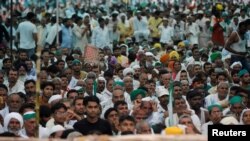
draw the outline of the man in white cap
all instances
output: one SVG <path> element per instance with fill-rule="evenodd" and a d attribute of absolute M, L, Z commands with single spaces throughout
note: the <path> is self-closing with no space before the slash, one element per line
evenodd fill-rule
<path fill-rule="evenodd" d="M 50 138 L 61 138 L 61 136 L 63 132 L 65 129 L 63 126 L 59 125 L 56 125 L 52 127 L 50 131 Z"/>
<path fill-rule="evenodd" d="M 6 132 L 10 132 L 15 134 L 18 135 L 18 134 L 22 128 L 23 126 L 23 120 L 22 116 L 19 113 L 15 112 L 11 112 L 13 113 L 9 113 L 5 118 L 4 116 L 4 128 Z"/>
<path fill-rule="evenodd" d="M 23 114 L 24 125 L 24 128 L 22 129 L 21 130 L 19 134 L 22 137 L 27 138 L 32 137 L 36 137 L 37 131 L 37 126 L 38 128 L 36 121 L 36 113 L 33 111 L 29 111 Z"/>
<path fill-rule="evenodd" d="M 167 89 L 163 87 L 158 87 L 158 89 L 156 91 L 157 97 L 159 102 L 157 108 L 158 106 L 158 113 L 160 113 L 160 116 L 162 119 L 163 122 L 165 118 L 168 117 L 168 109 L 169 97 L 169 93 L 168 89 Z"/>
<path fill-rule="evenodd" d="M 59 102 L 62 98 L 62 96 L 58 94 L 56 95 L 51 96 L 48 102 L 51 106 L 52 106 Z"/>

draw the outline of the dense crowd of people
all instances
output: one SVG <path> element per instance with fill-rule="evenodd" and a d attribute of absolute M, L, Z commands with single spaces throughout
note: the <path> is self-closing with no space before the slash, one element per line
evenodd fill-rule
<path fill-rule="evenodd" d="M 56 9 L 56 0 L 39 1 L 29 0 L 16 2 L 10 7 L 10 1 L 2 1 L 0 5 L 0 117 L 0 136 L 30 138 L 34 137 L 71 139 L 77 137 L 88 135 L 107 135 L 116 136 L 132 134 L 208 134 L 208 125 L 250 125 L 250 68 L 250 0 L 233 1 L 223 0 L 214 1 L 198 0 L 153 1 L 145 0 L 140 1 L 134 0 L 129 1 L 123 0 L 104 1 L 60 0 L 59 9 Z M 95 46 L 98 50 L 98 59 L 91 62 L 85 60 L 85 50 L 88 45 Z"/>

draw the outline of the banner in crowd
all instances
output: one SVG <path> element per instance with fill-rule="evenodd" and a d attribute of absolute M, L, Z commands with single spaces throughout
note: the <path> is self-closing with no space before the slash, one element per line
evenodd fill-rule
<path fill-rule="evenodd" d="M 97 63 L 99 60 L 99 52 L 97 48 L 94 46 L 89 44 L 87 45 L 86 45 L 83 58 L 84 58 L 84 61 L 90 63 Z"/>

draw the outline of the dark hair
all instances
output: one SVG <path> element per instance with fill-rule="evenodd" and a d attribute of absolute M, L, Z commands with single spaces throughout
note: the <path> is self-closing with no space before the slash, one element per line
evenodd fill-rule
<path fill-rule="evenodd" d="M 135 134 L 131 131 L 125 131 L 120 133 L 122 134 L 120 135 L 131 135 Z"/>
<path fill-rule="evenodd" d="M 72 103 L 72 105 L 75 105 L 77 100 L 81 100 L 84 101 L 84 98 L 82 97 L 79 96 L 75 97 L 75 98 Z"/>
<path fill-rule="evenodd" d="M 43 83 L 42 82 L 41 88 L 42 90 L 46 88 L 44 87 L 50 86 L 54 87 L 52 88 L 55 89 L 55 84 L 54 86 L 53 82 L 48 81 Z"/>
<path fill-rule="evenodd" d="M 214 68 L 213 68 L 209 70 L 208 74 L 209 76 L 213 74 L 211 73 L 216 73 Z"/>
<path fill-rule="evenodd" d="M 74 57 L 70 55 L 68 55 L 65 60 L 66 62 L 69 61 L 73 61 L 74 59 Z"/>
<path fill-rule="evenodd" d="M 73 89 L 72 89 L 68 91 L 67 94 L 67 99 L 69 95 L 71 93 L 77 93 L 78 94 L 77 90 Z"/>
<path fill-rule="evenodd" d="M 108 77 L 109 78 L 113 78 L 113 72 L 110 70 L 108 70 L 104 72 L 104 78 Z"/>
<path fill-rule="evenodd" d="M 136 122 L 133 116 L 127 115 L 123 116 L 122 115 L 119 119 L 119 123 L 121 123 L 126 120 L 131 121 L 135 124 L 136 124 Z"/>
<path fill-rule="evenodd" d="M 35 104 L 33 103 L 26 103 L 22 104 L 22 105 L 19 110 L 19 113 L 23 114 L 25 109 L 29 109 L 28 108 L 35 110 Z"/>
<path fill-rule="evenodd" d="M 238 28 L 242 28 L 241 27 L 246 25 L 246 23 L 247 22 L 243 21 L 239 23 Z"/>
<path fill-rule="evenodd" d="M 65 61 L 60 59 L 61 60 L 57 60 L 56 65 L 57 65 L 61 62 L 65 63 Z"/>
<path fill-rule="evenodd" d="M 18 70 L 22 67 L 24 67 L 24 68 L 27 73 L 28 69 L 28 68 L 26 64 L 25 63 L 22 63 L 18 64 L 14 67 Z"/>
<path fill-rule="evenodd" d="M 36 82 L 36 81 L 32 79 L 28 80 L 27 79 L 24 83 L 24 86 L 30 83 L 33 83 L 35 86 Z"/>
<path fill-rule="evenodd" d="M 128 105 L 127 102 L 123 101 L 118 101 L 114 103 L 114 108 L 117 109 L 118 109 L 118 106 L 121 105 Z"/>
<path fill-rule="evenodd" d="M 36 14 L 32 12 L 28 12 L 30 13 L 27 13 L 26 19 L 29 20 L 31 20 L 36 17 Z"/>
<path fill-rule="evenodd" d="M 39 114 L 40 118 L 46 117 L 50 117 L 51 113 L 51 109 L 46 105 L 41 105 L 39 109 Z"/>
<path fill-rule="evenodd" d="M 67 129 L 65 130 L 64 130 L 61 136 L 61 139 L 67 139 L 67 136 L 71 133 L 77 131 L 74 129 Z"/>
<path fill-rule="evenodd" d="M 203 66 L 203 70 L 205 67 L 205 66 L 209 65 L 213 65 L 209 62 L 205 62 Z"/>
<path fill-rule="evenodd" d="M 161 75 L 169 73 L 169 71 L 165 69 L 161 69 L 159 72 L 160 77 Z"/>
<path fill-rule="evenodd" d="M 115 108 L 109 108 L 104 114 L 104 118 L 107 119 L 108 119 L 109 114 L 113 111 L 116 111 L 118 114 L 118 110 Z"/>
<path fill-rule="evenodd" d="M 54 73 L 58 73 L 59 72 L 58 68 L 54 65 L 49 65 L 51 66 L 47 66 L 49 67 L 45 70 L 48 72 Z"/>
<path fill-rule="evenodd" d="M 98 23 L 105 21 L 103 18 L 99 18 L 98 21 Z"/>
<path fill-rule="evenodd" d="M 51 107 L 51 112 L 54 113 L 56 112 L 54 111 L 61 109 L 61 108 L 65 109 L 66 112 L 67 108 L 64 104 L 59 102 L 60 103 L 57 103 Z"/>
<path fill-rule="evenodd" d="M 95 96 L 86 96 L 88 97 L 84 97 L 84 106 L 87 106 L 89 102 L 96 102 L 99 106 L 100 104 L 100 100 Z"/>
<path fill-rule="evenodd" d="M 192 49 L 192 53 L 196 50 L 198 50 L 198 47 L 196 46 L 195 45 Z"/>
<path fill-rule="evenodd" d="M 223 75 L 226 79 L 227 77 L 226 73 L 222 72 L 221 72 L 216 75 L 216 79 L 218 79 L 218 77 L 222 75 L 222 77 Z"/>
<path fill-rule="evenodd" d="M 18 136 L 13 133 L 9 132 L 3 132 L 5 133 L 1 133 L 0 136 L 1 137 L 16 137 Z"/>
<path fill-rule="evenodd" d="M 197 96 L 199 96 L 203 97 L 203 95 L 196 89 L 188 91 L 187 96 L 186 94 L 187 100 L 191 100 L 193 98 Z"/>
<path fill-rule="evenodd" d="M 11 59 L 10 58 L 7 58 L 3 59 L 3 63 L 4 65 L 7 61 L 11 61 Z"/>
<path fill-rule="evenodd" d="M 4 84 L 0 84 L 0 88 L 4 88 L 8 93 L 8 89 L 6 85 Z"/>

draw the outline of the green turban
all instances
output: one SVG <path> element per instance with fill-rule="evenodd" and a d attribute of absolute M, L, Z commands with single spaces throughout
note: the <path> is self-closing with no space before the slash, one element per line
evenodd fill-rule
<path fill-rule="evenodd" d="M 215 107 L 217 107 L 221 112 L 223 110 L 222 106 L 217 104 L 213 104 L 215 105 L 211 105 L 208 107 L 208 111 L 210 111 Z"/>
<path fill-rule="evenodd" d="M 233 96 L 229 101 L 229 102 L 231 105 L 236 104 L 242 104 L 242 97 L 238 96 Z"/>
<path fill-rule="evenodd" d="M 217 59 L 222 57 L 221 53 L 219 52 L 215 52 L 210 55 L 211 62 L 213 62 Z"/>
<path fill-rule="evenodd" d="M 138 95 L 140 95 L 144 98 L 146 96 L 146 92 L 144 90 L 140 89 L 137 89 L 135 90 L 130 93 L 130 97 L 131 101 L 134 101 Z"/>
<path fill-rule="evenodd" d="M 28 120 L 34 118 L 36 118 L 36 113 L 32 111 L 30 111 L 25 113 L 24 112 L 23 118 L 24 120 Z"/>
<path fill-rule="evenodd" d="M 81 64 L 81 63 L 78 59 L 74 59 L 72 62 L 72 66 L 73 65 Z"/>
<path fill-rule="evenodd" d="M 115 81 L 113 85 L 113 87 L 117 85 L 120 85 L 118 86 L 124 87 L 124 82 L 120 81 Z"/>
<path fill-rule="evenodd" d="M 245 74 L 249 73 L 246 69 L 244 69 L 242 70 L 238 73 L 239 78 L 240 77 L 241 77 Z"/>

